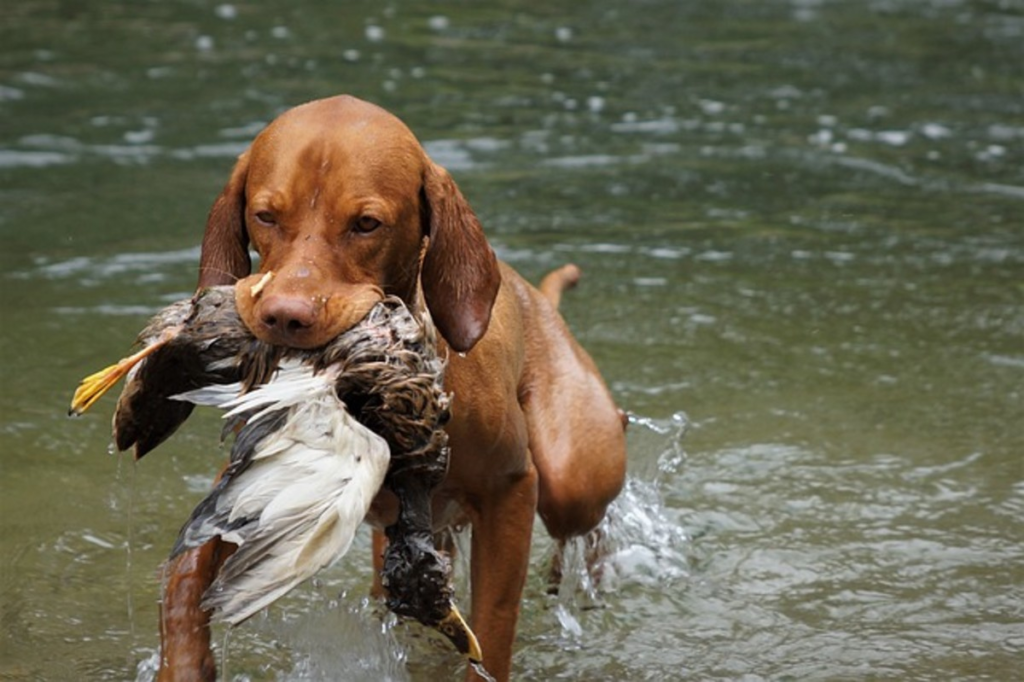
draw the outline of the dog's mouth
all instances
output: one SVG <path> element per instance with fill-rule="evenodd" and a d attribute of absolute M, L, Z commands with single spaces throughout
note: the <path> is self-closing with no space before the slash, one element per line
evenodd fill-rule
<path fill-rule="evenodd" d="M 360 322 L 375 304 L 385 297 L 381 288 L 372 285 L 334 284 L 329 287 L 296 286 L 293 280 L 278 275 L 273 271 L 255 274 L 239 281 L 235 288 L 236 305 L 243 323 L 256 338 L 271 345 L 306 350 L 313 350 L 321 347 Z"/>

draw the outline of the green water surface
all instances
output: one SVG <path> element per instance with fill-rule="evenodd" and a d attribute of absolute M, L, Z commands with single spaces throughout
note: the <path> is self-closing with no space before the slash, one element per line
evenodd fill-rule
<path fill-rule="evenodd" d="M 223 460 L 216 414 L 198 414 L 171 441 L 139 463 L 107 454 L 111 397 L 78 421 L 64 416 L 76 381 L 121 356 L 150 314 L 193 289 L 202 224 L 238 153 L 280 110 L 313 98 L 347 92 L 381 104 L 403 118 L 461 185 L 500 255 L 532 279 L 569 260 L 582 266 L 585 280 L 562 304 L 567 319 L 630 414 L 630 481 L 608 530 L 615 548 L 596 593 L 576 574 L 558 596 L 547 596 L 544 567 L 551 545 L 539 532 L 516 643 L 518 680 L 1007 680 L 1019 678 L 1024 650 L 1024 4 L 1017 0 L 796 0 L 524 2 L 91 2 L 22 0 L 4 8 L 0 38 L 0 680 L 151 680 L 156 660 L 159 565 Z M 345 560 L 229 636 L 218 629 L 215 643 L 229 680 L 456 679 L 462 667 L 445 644 L 417 627 L 398 624 L 365 598 L 371 575 L 366 534 Z"/>

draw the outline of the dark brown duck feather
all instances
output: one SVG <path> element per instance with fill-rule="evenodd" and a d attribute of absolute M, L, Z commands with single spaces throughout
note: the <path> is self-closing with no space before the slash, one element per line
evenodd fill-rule
<path fill-rule="evenodd" d="M 160 346 L 131 370 L 118 402 L 113 421 L 113 435 L 117 450 L 122 451 L 134 447 L 136 460 L 152 451 L 174 433 L 192 412 L 193 404 L 172 397 L 210 385 L 242 382 L 246 388 L 267 381 L 280 360 L 283 350 L 258 340 L 242 323 L 235 307 L 233 287 L 212 287 L 199 292 L 191 299 L 175 302 L 153 317 L 137 338 L 136 345 L 144 349 Z"/>

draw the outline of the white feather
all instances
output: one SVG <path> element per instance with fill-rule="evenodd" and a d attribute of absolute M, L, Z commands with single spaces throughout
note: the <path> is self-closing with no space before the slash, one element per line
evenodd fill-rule
<path fill-rule="evenodd" d="M 391 455 L 386 441 L 353 419 L 335 393 L 334 376 L 329 371 L 314 375 L 309 366 L 293 361 L 283 363 L 269 382 L 239 396 L 240 384 L 199 389 L 175 397 L 199 404 L 214 405 L 227 411 L 225 419 L 256 411 L 247 419 L 250 426 L 283 409 L 289 410 L 283 424 L 257 444 L 249 466 L 229 480 L 216 499 L 216 514 L 224 527 L 240 519 L 259 518 L 239 529 L 220 528 L 221 538 L 240 546 L 207 594 L 203 607 L 218 609 L 218 618 L 236 625 L 344 555 L 383 482 Z"/>
<path fill-rule="evenodd" d="M 190 402 L 196 405 L 219 407 L 238 396 L 242 391 L 242 383 L 236 382 L 227 384 L 213 384 L 200 388 L 171 396 L 169 399 Z"/>

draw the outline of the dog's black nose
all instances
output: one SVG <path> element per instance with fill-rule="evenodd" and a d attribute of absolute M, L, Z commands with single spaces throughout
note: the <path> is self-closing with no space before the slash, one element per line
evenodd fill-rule
<path fill-rule="evenodd" d="M 299 344 L 306 332 L 316 324 L 318 316 L 318 308 L 305 298 L 301 297 L 282 295 L 275 295 L 262 300 L 260 307 L 260 320 L 275 343 L 288 346 Z"/>

